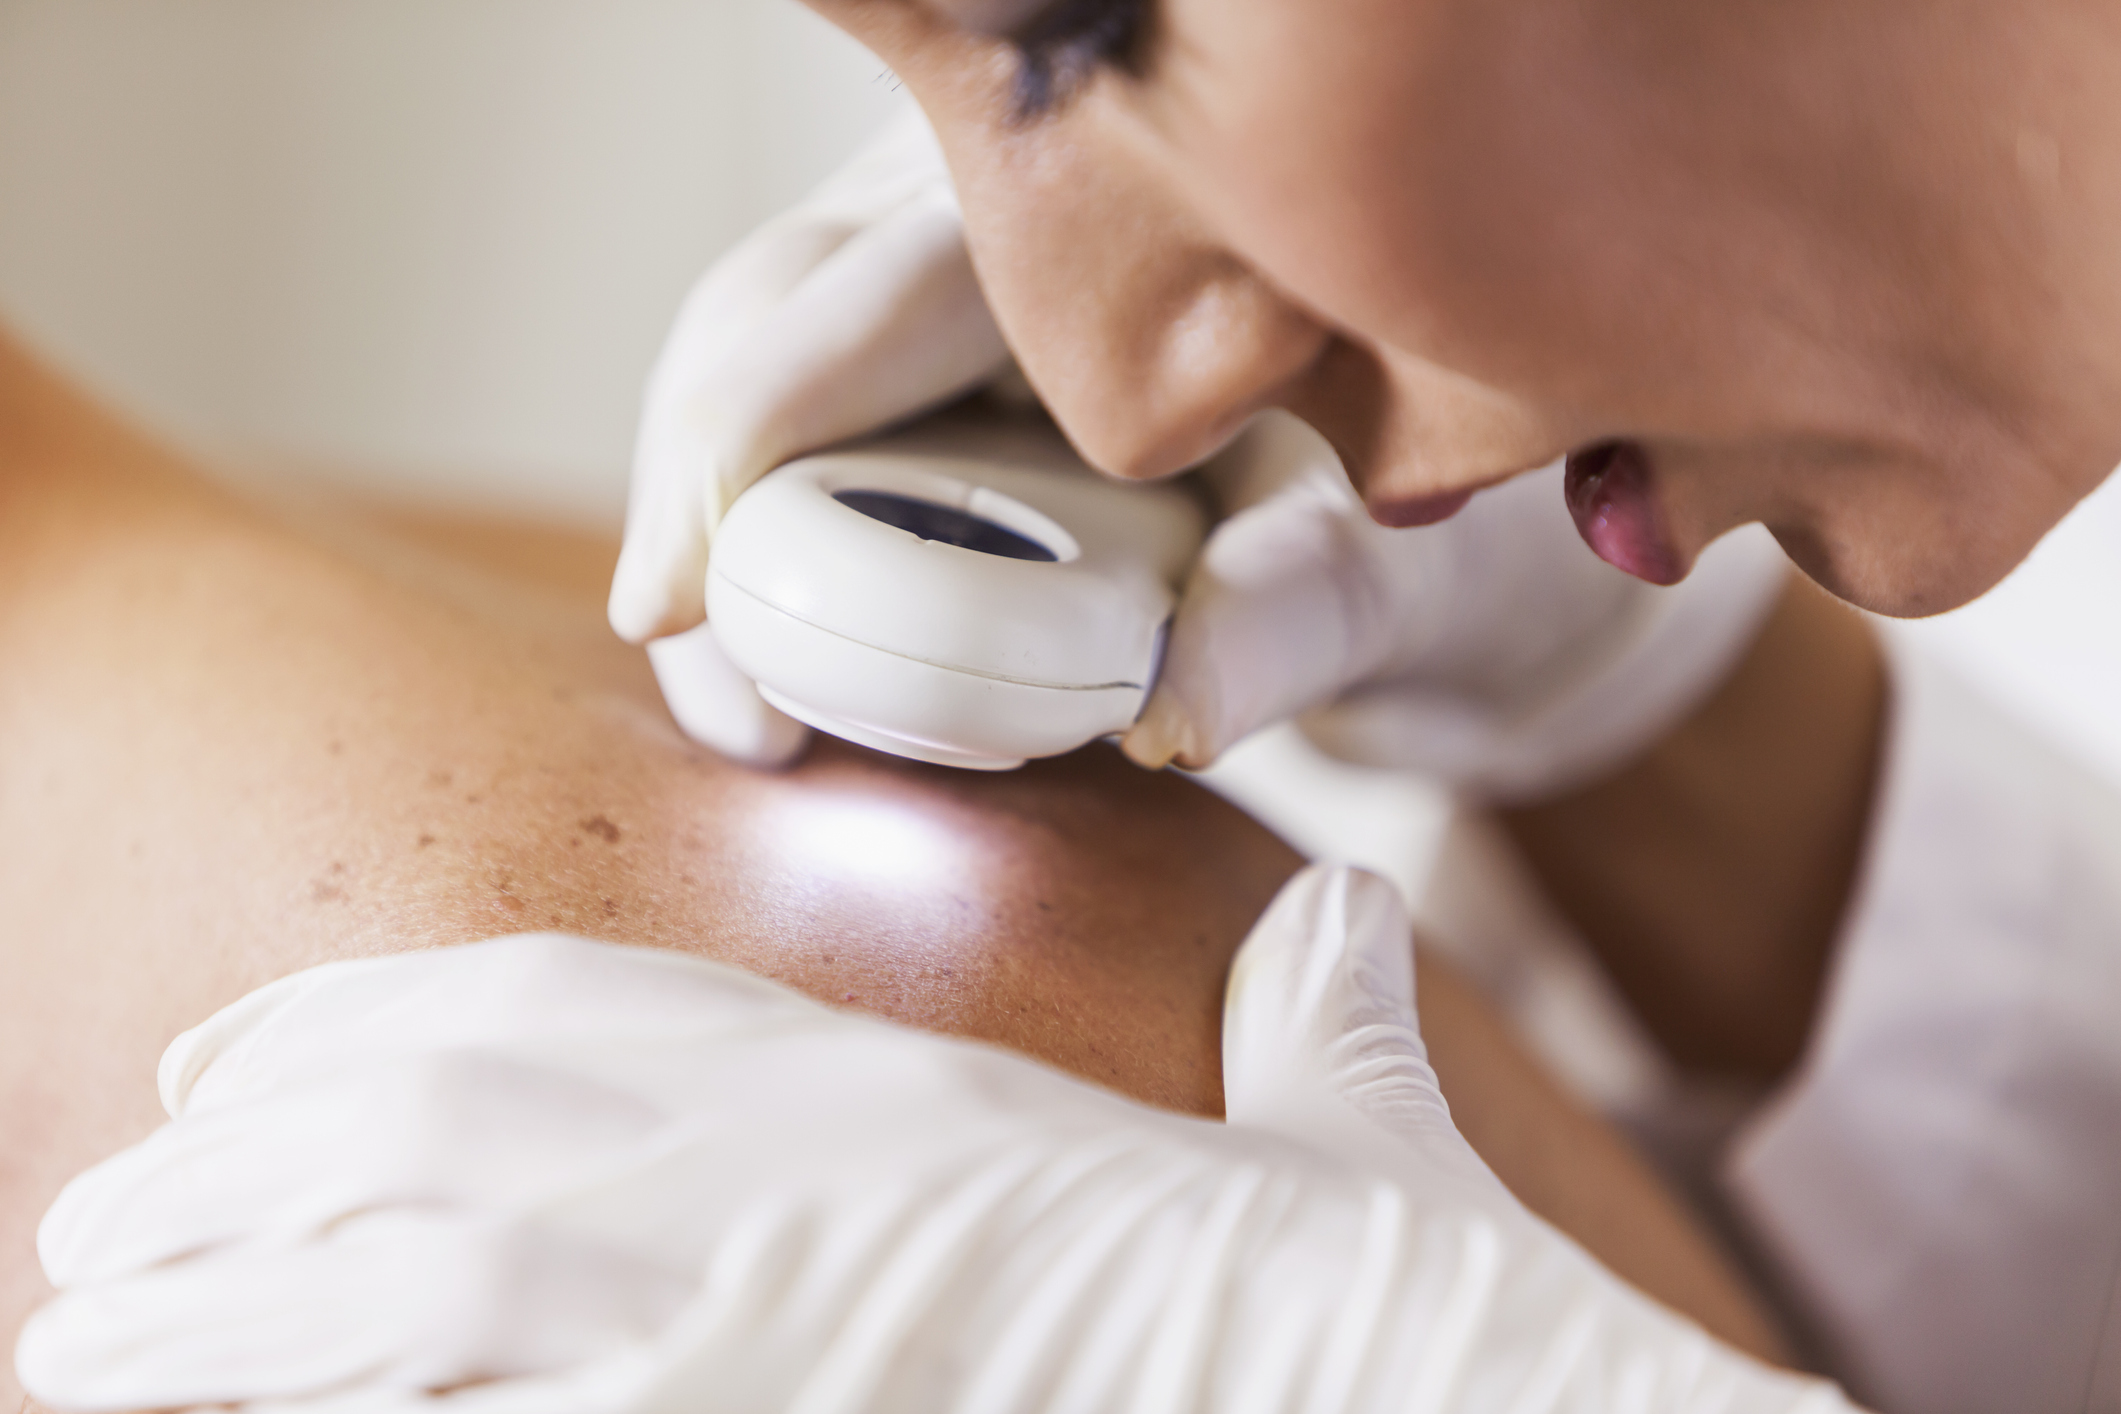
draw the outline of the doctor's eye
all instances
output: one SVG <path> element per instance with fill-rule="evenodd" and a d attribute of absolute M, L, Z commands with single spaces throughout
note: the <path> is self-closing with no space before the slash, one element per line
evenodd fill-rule
<path fill-rule="evenodd" d="M 1148 29 L 1152 0 L 1055 0 L 1026 22 L 1011 29 L 1006 36 L 1020 57 L 1016 83 L 1016 118 L 1027 122 L 1057 110 L 1104 64 L 1130 71 L 1138 70 Z"/>

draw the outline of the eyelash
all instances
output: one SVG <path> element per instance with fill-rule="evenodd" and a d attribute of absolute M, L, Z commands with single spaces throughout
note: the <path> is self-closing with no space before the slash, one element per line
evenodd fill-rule
<path fill-rule="evenodd" d="M 1015 90 L 1015 117 L 1023 123 L 1051 114 L 1064 106 L 1100 65 L 1110 64 L 1131 72 L 1139 64 L 1141 44 L 1146 33 L 1151 0 L 1056 0 L 1055 4 L 1008 38 L 1019 56 Z"/>

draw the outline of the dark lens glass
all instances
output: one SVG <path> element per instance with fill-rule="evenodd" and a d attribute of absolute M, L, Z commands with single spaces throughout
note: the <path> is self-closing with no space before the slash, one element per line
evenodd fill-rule
<path fill-rule="evenodd" d="M 1056 562 L 1057 555 L 1045 546 L 1006 527 L 958 509 L 922 499 L 874 490 L 846 490 L 834 493 L 835 500 L 867 516 L 930 541 L 935 541 L 990 555 L 1025 561 Z"/>

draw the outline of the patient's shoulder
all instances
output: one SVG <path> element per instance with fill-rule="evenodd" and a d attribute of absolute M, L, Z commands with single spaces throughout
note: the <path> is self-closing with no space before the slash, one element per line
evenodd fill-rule
<path fill-rule="evenodd" d="M 753 777 L 725 800 L 723 823 L 751 886 L 729 915 L 742 925 L 710 945 L 718 954 L 826 998 L 933 1028 L 999 1042 L 1151 1102 L 1207 1114 L 1220 1110 L 1219 1039 L 1222 988 L 1230 956 L 1298 859 L 1264 829 L 1224 802 L 1179 777 L 1148 775 L 1102 746 L 996 777 L 912 765 L 826 741 L 789 777 Z"/>

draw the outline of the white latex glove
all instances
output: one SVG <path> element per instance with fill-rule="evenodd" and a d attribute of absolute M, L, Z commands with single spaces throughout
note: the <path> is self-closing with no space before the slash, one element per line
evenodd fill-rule
<path fill-rule="evenodd" d="M 674 715 L 689 734 L 727 755 L 757 764 L 779 764 L 800 750 L 808 731 L 768 706 L 721 654 L 709 631 L 693 631 L 704 619 L 704 585 L 710 536 L 727 506 L 760 475 L 796 455 L 888 425 L 984 384 L 1007 364 L 1007 353 L 973 276 L 955 196 L 932 134 L 917 114 L 902 122 L 797 206 L 759 229 L 715 265 L 688 297 L 650 379 L 638 441 L 625 538 L 609 601 L 610 622 L 628 641 L 660 640 L 650 653 Z"/>
<path fill-rule="evenodd" d="M 26 1327 L 16 1368 L 34 1396 L 60 1410 L 107 1410 L 231 1403 L 259 1409 L 521 1414 L 1107 1411 L 1827 1411 L 1849 1407 L 1831 1388 L 1763 1369 L 1626 1288 L 1510 1198 L 1455 1132 L 1417 1035 L 1407 925 L 1390 886 L 1364 874 L 1316 868 L 1291 881 L 1233 966 L 1225 1027 L 1228 1126 L 1152 1111 L 1003 1052 L 837 1012 L 731 969 L 665 954 L 542 935 L 322 968 L 268 986 L 172 1044 L 160 1077 L 172 1124 L 69 1186 L 40 1231 L 41 1259 L 63 1294 Z"/>
<path fill-rule="evenodd" d="M 1226 511 L 1186 587 L 1154 695 L 1124 745 L 1143 764 L 1205 766 L 1253 730 L 1293 716 L 1325 751 L 1360 763 L 1420 769 L 1479 797 L 1510 800 L 1558 792 L 1618 765 L 1674 725 L 1714 688 L 1752 641 L 1788 575 L 1783 555 L 1761 527 L 1748 527 L 1712 547 L 1681 586 L 1652 587 L 1602 562 L 1582 543 L 1566 508 L 1558 465 L 1479 494 L 1455 518 L 1425 528 L 1390 530 L 1371 522 L 1326 441 L 1292 416 L 1267 413 L 1204 470 Z"/>

